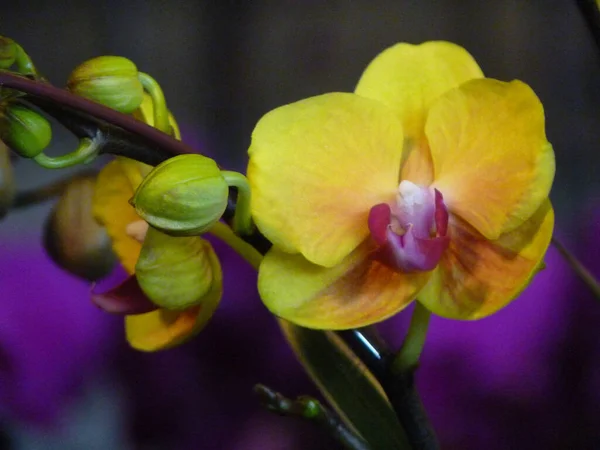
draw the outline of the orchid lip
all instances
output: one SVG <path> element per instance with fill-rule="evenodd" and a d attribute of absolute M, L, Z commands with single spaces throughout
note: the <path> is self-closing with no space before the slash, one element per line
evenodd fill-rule
<path fill-rule="evenodd" d="M 408 273 L 434 270 L 449 244 L 450 239 L 447 235 L 449 215 L 441 194 L 436 188 L 432 191 L 426 187 L 419 186 L 404 180 L 399 187 L 399 194 L 396 204 L 391 205 L 384 203 L 373 206 L 370 211 L 368 222 L 372 238 L 378 247 L 371 256 L 396 271 Z"/>

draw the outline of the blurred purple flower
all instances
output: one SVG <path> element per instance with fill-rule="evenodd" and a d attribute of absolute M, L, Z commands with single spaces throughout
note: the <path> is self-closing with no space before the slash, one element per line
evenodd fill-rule
<path fill-rule="evenodd" d="M 44 425 L 51 425 L 59 419 L 62 410 L 82 386 L 86 379 L 104 366 L 116 342 L 116 321 L 91 305 L 89 301 L 89 284 L 65 273 L 53 264 L 41 249 L 41 245 L 35 245 L 36 239 L 31 239 L 34 243 L 29 245 L 23 240 L 0 243 L 0 284 L 1 288 L 0 309 L 0 418 Z"/>

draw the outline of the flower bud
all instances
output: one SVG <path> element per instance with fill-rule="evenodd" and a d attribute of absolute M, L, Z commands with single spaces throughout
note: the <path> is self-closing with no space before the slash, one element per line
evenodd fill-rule
<path fill-rule="evenodd" d="M 11 67 L 15 61 L 17 55 L 18 49 L 17 44 L 11 39 L 4 37 L 0 36 L 0 69 L 7 69 Z"/>
<path fill-rule="evenodd" d="M 129 114 L 136 110 L 142 103 L 144 89 L 138 78 L 138 70 L 134 63 L 126 58 L 114 56 L 101 56 L 87 61 L 76 68 L 71 74 L 66 87 L 74 93 L 104 105 L 120 112 Z"/>
<path fill-rule="evenodd" d="M 5 142 L 8 146 L 22 157 L 33 158 L 42 152 L 49 144 L 51 140 L 52 134 L 51 126 L 48 120 L 40 114 L 22 105 L 13 103 L 4 106 L 0 113 L 0 139 Z"/>
<path fill-rule="evenodd" d="M 195 236 L 183 237 L 175 237 L 169 236 L 153 228 L 149 228 L 135 269 L 136 277 L 140 287 L 152 302 L 162 308 L 172 310 L 182 310 L 202 303 L 206 299 L 213 298 L 216 289 L 220 292 L 222 276 L 219 262 L 210 243 L 200 237 Z"/>
<path fill-rule="evenodd" d="M 142 181 L 131 201 L 135 208 L 137 213 L 152 226 L 172 235 L 181 236 L 202 234 L 215 224 L 221 217 L 226 209 L 228 198 L 228 186 L 217 165 L 213 160 L 204 156 L 195 154 L 187 154 L 172 158 L 160 164 Z"/>
<path fill-rule="evenodd" d="M 0 140 L 0 218 L 4 217 L 12 205 L 15 193 L 15 187 L 11 159 L 11 153 L 4 143 Z"/>
<path fill-rule="evenodd" d="M 95 176 L 83 176 L 74 179 L 67 187 L 54 207 L 47 221 L 44 233 L 44 241 L 46 250 L 55 263 L 67 271 L 82 278 L 92 281 L 102 278 L 110 272 L 116 261 L 112 249 L 111 242 L 104 228 L 95 221 L 92 212 L 92 201 L 95 185 Z"/>

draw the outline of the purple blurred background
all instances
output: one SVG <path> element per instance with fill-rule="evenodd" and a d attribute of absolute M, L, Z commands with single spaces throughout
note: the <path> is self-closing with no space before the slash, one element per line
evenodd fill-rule
<path fill-rule="evenodd" d="M 170 107 L 186 130 L 187 140 L 228 168 L 243 169 L 251 130 L 260 116 L 275 106 L 327 91 L 351 91 L 365 65 L 382 49 L 398 41 L 453 40 L 473 53 L 487 75 L 501 79 L 522 79 L 533 87 L 546 107 L 548 139 L 555 145 L 558 171 L 552 194 L 560 237 L 600 276 L 600 213 L 599 142 L 600 60 L 574 3 L 546 0 L 481 3 L 476 1 L 378 2 L 253 1 L 249 2 L 71 1 L 56 5 L 50 2 L 12 2 L 1 7 L 1 34 L 17 39 L 53 83 L 63 84 L 73 66 L 101 53 L 128 56 L 163 85 Z M 102 314 L 88 302 L 89 285 L 56 269 L 42 250 L 41 231 L 51 203 L 16 212 L 0 223 L 0 449 L 304 449 L 335 448 L 335 443 L 311 425 L 262 411 L 250 389 L 259 381 L 292 396 L 317 393 L 281 339 L 276 323 L 257 300 L 252 269 L 221 247 L 227 293 L 213 321 L 195 340 L 179 348 L 158 354 L 135 353 L 125 346 L 120 319 Z M 422 396 L 445 449 L 600 449 L 600 343 L 598 337 L 600 307 L 552 248 L 547 256 L 547 266 L 521 298 L 493 317 L 471 324 L 434 319 L 418 377 Z M 27 161 L 15 166 L 19 188 L 34 188 L 69 172 L 47 172 Z M 408 316 L 408 312 L 381 327 L 389 341 L 399 345 Z M 61 152 L 73 145 L 73 140 L 58 132 L 52 151 Z"/>

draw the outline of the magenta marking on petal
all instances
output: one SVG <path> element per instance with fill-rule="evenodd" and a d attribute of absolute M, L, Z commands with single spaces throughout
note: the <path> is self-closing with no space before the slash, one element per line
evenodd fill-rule
<path fill-rule="evenodd" d="M 378 247 L 372 256 L 394 270 L 407 273 L 433 270 L 437 265 L 443 253 L 449 245 L 450 240 L 447 235 L 449 215 L 441 193 L 437 189 L 433 192 L 409 182 L 403 182 L 399 188 L 400 193 L 397 205 L 379 204 L 372 207 L 369 213 L 368 224 L 371 235 Z"/>
<path fill-rule="evenodd" d="M 128 315 L 140 314 L 150 312 L 159 308 L 148 299 L 141 289 L 135 275 L 131 275 L 126 280 L 109 290 L 104 292 L 95 292 L 96 285 L 92 285 L 91 299 L 93 303 L 101 309 L 111 314 Z"/>
<path fill-rule="evenodd" d="M 447 236 L 448 224 L 449 216 L 447 208 L 443 200 L 443 196 L 439 190 L 435 189 L 435 221 L 436 229 L 438 236 Z"/>
<path fill-rule="evenodd" d="M 411 227 L 405 234 L 401 236 L 397 235 L 391 231 L 388 234 L 388 245 L 380 247 L 377 256 L 379 260 L 393 269 L 408 273 L 413 272 L 433 270 L 437 265 L 442 254 L 449 244 L 449 237 L 420 238 L 416 236 Z"/>
<path fill-rule="evenodd" d="M 381 245 L 385 245 L 387 241 L 387 231 L 390 225 L 391 219 L 391 209 L 389 205 L 382 203 L 383 204 L 378 204 L 372 207 L 369 213 L 368 222 L 368 226 L 372 236 L 377 244 Z"/>

